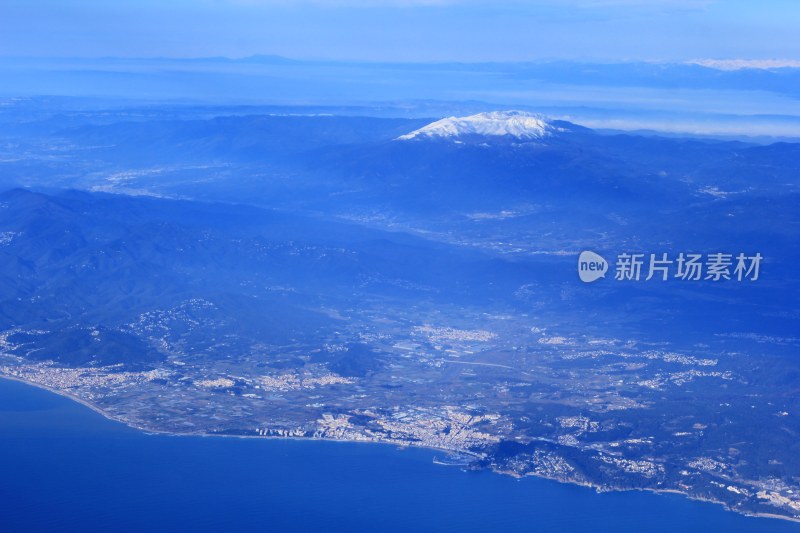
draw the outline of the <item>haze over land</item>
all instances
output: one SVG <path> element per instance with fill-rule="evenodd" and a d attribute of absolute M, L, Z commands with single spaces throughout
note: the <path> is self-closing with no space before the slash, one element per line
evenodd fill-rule
<path fill-rule="evenodd" d="M 433 447 L 457 454 L 452 461 L 520 476 L 534 475 L 600 487 L 675 490 L 743 512 L 796 516 L 796 416 L 797 337 L 798 185 L 798 143 L 769 144 L 597 133 L 583 126 L 517 111 L 500 111 L 442 120 L 336 115 L 318 108 L 247 108 L 177 105 L 106 107 L 107 102 L 48 99 L 7 99 L 0 111 L 2 186 L 0 228 L 4 298 L 0 305 L 1 372 L 75 396 L 134 427 L 177 433 L 338 439 Z M 760 254 L 764 259 L 759 279 L 738 279 L 731 264 L 726 279 L 618 281 L 610 277 L 587 287 L 575 275 L 578 253 L 591 248 L 611 258 L 620 253 L 663 254 Z"/>
<path fill-rule="evenodd" d="M 799 361 L 800 241 L 800 11 L 794 2 L 624 0 L 508 1 L 486 5 L 468 0 L 370 2 L 361 0 L 116 2 L 11 0 L 0 9 L 0 374 L 63 393 L 135 428 L 172 434 L 341 440 L 433 448 L 446 453 L 441 462 L 517 476 L 537 476 L 609 490 L 673 491 L 741 513 L 800 520 Z M 582 252 L 592 258 L 592 276 L 578 276 Z"/>
<path fill-rule="evenodd" d="M 138 59 L 0 58 L 4 79 L 0 94 L 9 97 L 32 96 L 71 96 L 85 99 L 54 106 L 79 111 L 86 106 L 97 107 L 85 97 L 105 99 L 105 108 L 181 101 L 181 106 L 231 105 L 229 112 L 239 114 L 271 112 L 327 113 L 378 116 L 430 117 L 468 114 L 512 107 L 530 111 L 596 128 L 639 130 L 769 139 L 800 138 L 800 67 L 725 70 L 689 63 L 540 61 L 521 63 L 377 63 L 291 60 L 273 56 L 256 56 L 242 59 Z M 304 109 L 269 109 L 263 106 L 300 106 Z"/>

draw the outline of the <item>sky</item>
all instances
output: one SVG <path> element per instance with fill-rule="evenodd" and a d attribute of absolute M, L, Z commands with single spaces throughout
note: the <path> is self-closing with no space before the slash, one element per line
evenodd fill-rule
<path fill-rule="evenodd" d="M 0 57 L 243 57 L 264 54 L 300 59 L 394 61 L 530 61 L 554 59 L 615 61 L 626 60 L 669 61 L 717 60 L 797 62 L 800 58 L 800 3 L 796 0 L 501 0 L 480 2 L 473 0 L 0 0 Z"/>

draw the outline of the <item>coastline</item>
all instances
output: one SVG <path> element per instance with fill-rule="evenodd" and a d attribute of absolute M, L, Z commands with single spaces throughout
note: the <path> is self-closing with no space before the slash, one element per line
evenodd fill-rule
<path fill-rule="evenodd" d="M 79 397 L 66 391 L 52 388 L 38 383 L 22 379 L 15 376 L 0 373 L 0 379 L 4 379 L 21 383 L 41 389 L 69 399 L 84 406 L 101 415 L 106 419 L 123 424 L 134 429 L 144 430 L 144 428 L 139 428 L 125 422 L 125 421 L 115 418 L 98 407 Z"/>
<path fill-rule="evenodd" d="M 796 518 L 772 513 L 756 513 L 744 512 L 730 508 L 725 502 L 712 499 L 694 496 L 685 492 L 675 489 L 662 488 L 664 489 L 641 487 L 606 487 L 600 486 L 589 481 L 571 481 L 535 474 L 520 475 L 512 471 L 498 470 L 491 470 L 502 475 L 507 475 L 520 480 L 528 477 L 532 477 L 554 481 L 565 484 L 568 484 L 590 488 L 598 493 L 611 492 L 626 492 L 631 491 L 648 492 L 661 495 L 664 494 L 671 494 L 678 495 L 689 500 L 708 503 L 718 505 L 723 507 L 725 511 L 750 518 L 763 518 L 780 519 L 794 523 L 800 523 L 800 518 Z"/>
<path fill-rule="evenodd" d="M 360 444 L 392 445 L 399 450 L 414 448 L 453 454 L 463 454 L 478 458 L 478 454 L 468 451 L 455 450 L 412 444 L 403 444 L 384 441 L 335 439 L 325 438 L 266 435 L 236 435 L 201 432 L 195 433 L 179 433 L 138 426 L 122 419 L 117 418 L 85 400 L 67 391 L 52 388 L 41 384 L 5 374 L 0 374 L 0 379 L 4 379 L 35 387 L 58 395 L 85 406 L 106 419 L 146 434 L 173 437 L 200 437 L 211 438 L 216 437 L 246 439 L 266 439 L 287 441 L 291 440 L 321 442 Z M 603 487 L 590 482 L 579 482 L 559 479 L 536 474 L 520 475 L 513 472 L 495 469 L 489 469 L 495 473 L 520 479 L 531 477 L 589 488 L 599 493 L 604 492 L 622 492 L 631 491 L 650 492 L 656 494 L 676 494 L 690 500 L 715 504 L 723 507 L 725 511 L 751 518 L 760 518 L 779 519 L 795 523 L 800 523 L 800 519 L 772 513 L 749 513 L 732 509 L 722 501 L 693 496 L 685 492 L 675 489 Z M 434 457 L 434 464 L 440 464 L 444 466 L 455 466 L 436 462 Z"/>
<path fill-rule="evenodd" d="M 405 444 L 392 442 L 371 440 L 354 440 L 308 437 L 268 435 L 240 435 L 202 432 L 190 433 L 192 432 L 181 433 L 156 429 L 137 425 L 116 417 L 85 400 L 71 393 L 5 374 L 0 374 L 0 378 L 25 384 L 59 395 L 87 407 L 108 420 L 118 423 L 147 434 L 175 437 L 233 438 L 239 439 L 278 440 L 289 440 L 340 443 L 367 444 L 388 445 L 400 449 L 415 448 L 451 454 L 462 454 L 480 458 L 477 453 L 466 450 L 454 450 L 414 444 Z"/>

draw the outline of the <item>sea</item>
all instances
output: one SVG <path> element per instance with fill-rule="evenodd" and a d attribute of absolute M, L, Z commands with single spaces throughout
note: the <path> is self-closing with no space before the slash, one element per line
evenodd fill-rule
<path fill-rule="evenodd" d="M 589 488 L 535 478 L 516 479 L 486 471 L 475 472 L 433 463 L 440 452 L 378 444 L 149 434 L 109 419 L 65 397 L 19 382 L 0 379 L 0 533 L 33 532 L 288 531 L 333 531 L 572 532 L 712 532 L 800 532 L 800 525 L 775 519 L 744 517 L 711 503 L 690 500 L 679 495 L 635 491 L 598 494 Z"/>

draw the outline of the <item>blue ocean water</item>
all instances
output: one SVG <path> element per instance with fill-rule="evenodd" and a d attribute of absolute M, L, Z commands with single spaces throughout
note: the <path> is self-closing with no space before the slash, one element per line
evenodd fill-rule
<path fill-rule="evenodd" d="M 148 435 L 110 420 L 71 400 L 21 383 L 0 379 L 0 532 L 47 531 L 433 531 L 800 531 L 800 525 L 769 519 L 742 517 L 712 504 L 687 500 L 680 496 L 636 492 L 597 494 L 591 489 L 531 478 L 520 480 L 487 472 L 468 472 L 431 463 L 436 452 L 369 444 Z"/>

